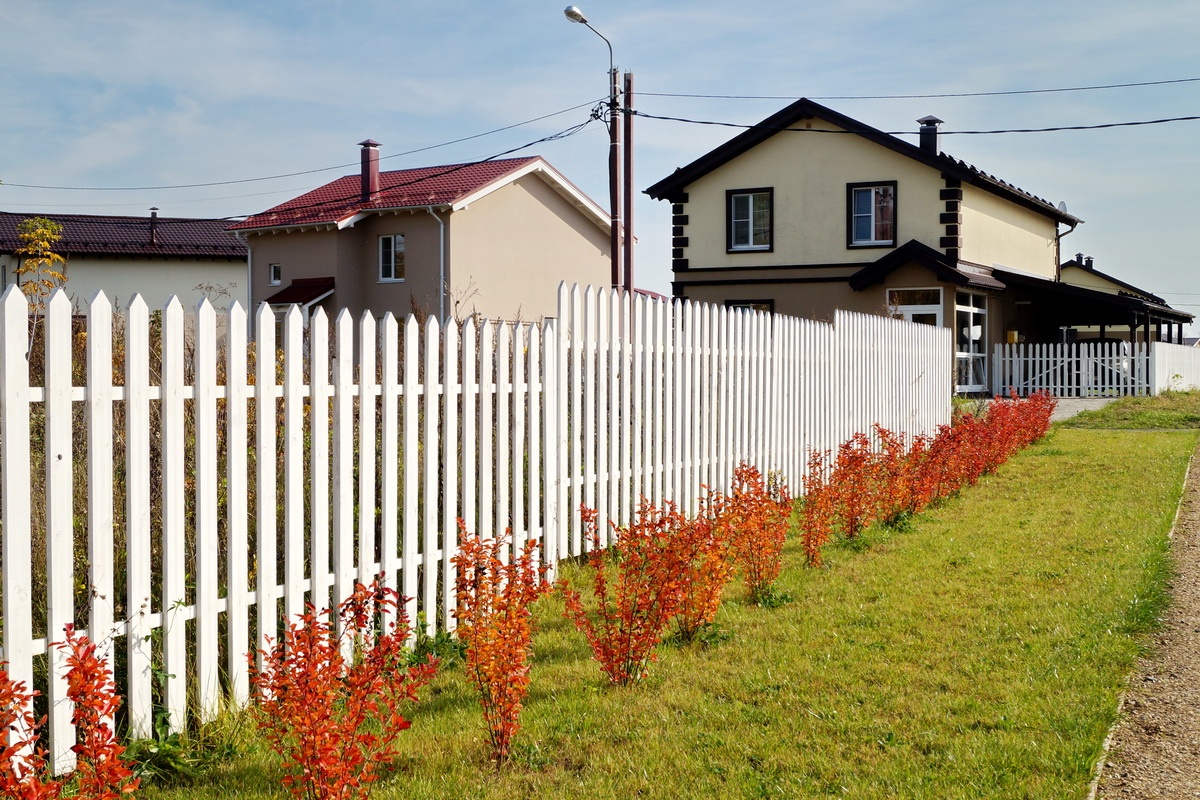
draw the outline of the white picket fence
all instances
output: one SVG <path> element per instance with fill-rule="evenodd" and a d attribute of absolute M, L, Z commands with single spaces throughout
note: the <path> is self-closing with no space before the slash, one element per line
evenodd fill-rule
<path fill-rule="evenodd" d="M 597 508 L 601 519 L 626 524 L 641 497 L 694 510 L 704 487 L 727 490 L 733 468 L 743 459 L 799 487 L 810 450 L 829 449 L 874 423 L 909 434 L 929 433 L 950 419 L 952 350 L 948 330 L 840 311 L 832 324 L 562 286 L 558 317 L 538 324 L 452 323 L 338 315 L 332 326 L 319 309 L 306 327 L 296 307 L 280 323 L 266 305 L 256 312 L 257 341 L 246 342 L 246 313 L 235 304 L 221 327 L 206 300 L 189 321 L 176 299 L 154 321 L 139 296 L 117 318 L 119 364 L 114 362 L 113 309 L 102 294 L 87 309 L 86 381 L 72 385 L 72 307 L 61 292 L 47 304 L 45 374 L 31 381 L 27 366 L 28 311 L 23 294 L 11 286 L 0 301 L 0 480 L 2 657 L 12 678 L 34 684 L 36 663 L 47 663 L 40 683 L 49 700 L 49 752 L 57 770 L 72 768 L 74 735 L 65 698 L 64 655 L 53 647 L 68 622 L 83 626 L 118 663 L 131 734 L 149 736 L 156 707 L 178 731 L 192 712 L 208 719 L 226 699 L 243 703 L 249 696 L 248 652 L 280 634 L 280 622 L 312 605 L 326 608 L 377 575 L 407 598 L 405 611 L 429 631 L 453 628 L 453 564 L 459 517 L 469 530 L 493 535 L 508 527 L 539 542 L 547 563 L 585 552 L 579 505 Z M 44 523 L 35 527 L 35 498 L 45 506 Z"/>
<path fill-rule="evenodd" d="M 1164 391 L 1200 388 L 1200 349 L 1162 342 L 1145 343 L 1107 342 L 1080 342 L 1067 344 L 999 344 L 995 347 L 992 367 L 994 395 L 1008 395 L 1012 390 L 1023 396 L 1039 391 L 1048 392 L 1058 397 L 1111 397 L 1157 395 Z"/>

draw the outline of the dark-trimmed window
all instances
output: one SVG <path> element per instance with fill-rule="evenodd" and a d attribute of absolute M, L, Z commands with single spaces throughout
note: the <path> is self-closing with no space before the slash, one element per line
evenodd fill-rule
<path fill-rule="evenodd" d="M 403 234 L 384 235 L 379 238 L 379 282 L 403 281 L 405 277 L 405 238 Z"/>
<path fill-rule="evenodd" d="M 769 188 L 727 190 L 727 250 L 731 252 L 752 251 L 768 251 L 772 250 L 773 218 L 773 189 Z"/>
<path fill-rule="evenodd" d="M 847 238 L 849 247 L 893 247 L 896 241 L 897 183 L 891 182 L 848 184 L 848 221 Z"/>

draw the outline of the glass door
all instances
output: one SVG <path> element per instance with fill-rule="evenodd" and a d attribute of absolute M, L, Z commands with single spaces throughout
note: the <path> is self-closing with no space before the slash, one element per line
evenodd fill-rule
<path fill-rule="evenodd" d="M 986 366 L 987 316 L 985 295 L 959 291 L 955 297 L 956 391 L 960 393 L 985 392 L 987 383 Z"/>

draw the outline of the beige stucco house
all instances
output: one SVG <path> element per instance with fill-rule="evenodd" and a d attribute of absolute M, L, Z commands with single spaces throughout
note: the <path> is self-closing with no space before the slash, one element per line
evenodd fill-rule
<path fill-rule="evenodd" d="M 610 284 L 609 215 L 539 156 L 380 172 L 378 142 L 361 142 L 361 170 L 229 227 L 250 248 L 253 303 L 265 301 L 280 308 L 296 302 L 306 312 L 319 304 L 332 314 L 345 308 L 357 316 L 367 309 L 379 317 L 389 311 L 402 316 L 415 310 L 445 319 L 476 315 L 493 319 L 534 320 L 555 314 L 558 283 Z"/>
<path fill-rule="evenodd" d="M 956 386 L 961 393 L 986 391 L 990 345 L 1003 341 L 1057 342 L 1088 336 L 1182 339 L 1182 326 L 1192 316 L 1170 308 L 1162 299 L 1095 270 L 1090 259 L 1061 264 L 1061 239 L 1082 222 L 1064 209 L 939 151 L 937 118 L 919 119 L 919 143 L 914 145 L 803 98 L 648 188 L 647 195 L 672 202 L 674 294 L 679 297 L 813 318 L 828 318 L 835 309 L 893 315 L 953 329 L 956 343 Z"/>
<path fill-rule="evenodd" d="M 19 282 L 15 273 L 20 260 L 15 251 L 19 248 L 18 227 L 22 220 L 41 216 L 62 225 L 62 235 L 54 250 L 67 258 L 65 289 L 77 310 L 82 311 L 100 289 L 117 308 L 124 307 L 135 294 L 140 294 L 151 310 L 162 309 L 173 295 L 177 296 L 187 312 L 207 296 L 219 310 L 233 300 L 247 302 L 247 253 L 244 245 L 224 232 L 225 220 L 161 217 L 154 211 L 147 217 L 58 214 L 19 214 L 0 212 L 0 271 L 5 286 Z"/>

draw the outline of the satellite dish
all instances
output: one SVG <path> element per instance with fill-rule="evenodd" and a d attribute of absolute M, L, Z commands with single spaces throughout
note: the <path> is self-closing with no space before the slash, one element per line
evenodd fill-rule
<path fill-rule="evenodd" d="M 1057 206 L 1057 209 L 1064 214 L 1068 213 L 1066 201 L 1060 201 Z"/>

